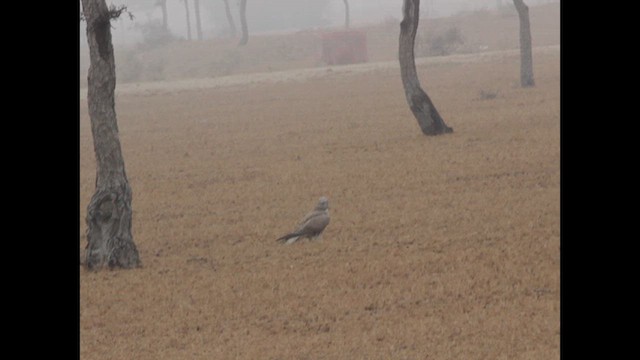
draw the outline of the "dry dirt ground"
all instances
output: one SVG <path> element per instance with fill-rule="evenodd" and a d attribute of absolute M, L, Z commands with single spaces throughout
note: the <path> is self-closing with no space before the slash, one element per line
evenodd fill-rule
<path fill-rule="evenodd" d="M 455 61 L 424 62 L 418 67 L 420 79 L 454 134 L 425 138 L 406 104 L 397 68 L 384 67 L 365 72 L 331 71 L 306 79 L 235 84 L 192 90 L 120 93 L 115 101 L 128 178 L 133 190 L 133 235 L 144 265 L 137 270 L 89 272 L 80 268 L 80 356 L 85 359 L 559 359 L 560 335 L 560 51 L 534 51 L 536 88 L 519 88 L 519 56 L 512 52 L 465 62 Z M 321 241 L 282 246 L 275 242 L 311 208 L 322 194 L 328 196 L 332 219 Z M 80 108 L 80 254 L 86 243 L 84 217 L 95 183 L 95 160 L 85 100 Z"/>

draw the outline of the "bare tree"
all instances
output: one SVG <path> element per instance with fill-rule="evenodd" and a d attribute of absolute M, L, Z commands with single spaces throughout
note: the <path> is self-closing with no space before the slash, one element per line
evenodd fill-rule
<path fill-rule="evenodd" d="M 347 28 L 347 30 L 350 26 L 350 12 L 348 0 L 343 0 L 343 1 L 345 5 L 345 28 Z"/>
<path fill-rule="evenodd" d="M 228 1 L 229 0 L 221 0 L 224 2 L 226 15 L 230 28 L 230 35 L 231 37 L 235 37 L 237 32 L 235 23 L 233 18 L 232 15 Z"/>
<path fill-rule="evenodd" d="M 202 31 L 201 24 L 200 11 L 199 0 L 194 0 L 194 9 L 196 21 L 196 27 L 197 39 L 202 42 Z"/>
<path fill-rule="evenodd" d="M 156 6 L 160 6 L 162 11 L 163 17 L 163 26 L 164 30 L 168 30 L 168 16 L 166 2 L 168 0 L 157 0 L 156 5 Z"/>
<path fill-rule="evenodd" d="M 187 28 L 187 37 L 190 42 L 192 39 L 191 31 L 190 18 L 189 8 L 188 4 L 188 0 L 183 0 L 183 1 L 185 5 L 186 20 Z"/>
<path fill-rule="evenodd" d="M 420 0 L 403 0 L 403 19 L 400 24 L 399 51 L 399 58 L 402 80 L 405 93 L 406 99 L 412 112 L 417 120 L 422 132 L 426 135 L 435 135 L 453 132 L 453 129 L 447 126 L 430 99 L 421 86 L 418 78 L 415 64 L 414 51 L 415 38 L 419 21 L 419 10 Z"/>
<path fill-rule="evenodd" d="M 96 188 L 87 209 L 87 244 L 85 252 L 85 266 L 90 269 L 97 269 L 107 265 L 111 268 L 132 268 L 140 265 L 139 255 L 131 234 L 132 216 L 131 200 L 132 194 L 127 178 L 119 139 L 115 106 L 114 92 L 116 84 L 114 54 L 111 33 L 111 19 L 118 18 L 126 7 L 117 8 L 108 8 L 104 0 L 82 0 L 83 13 L 86 24 L 86 32 L 90 55 L 90 66 L 88 72 L 88 92 L 87 97 L 96 161 Z"/>
<path fill-rule="evenodd" d="M 521 65 L 521 87 L 528 87 L 535 86 L 533 72 L 532 49 L 532 44 L 530 26 L 530 21 L 528 7 L 523 0 L 513 0 L 515 6 L 519 16 L 520 28 L 520 43 Z"/>
<path fill-rule="evenodd" d="M 248 40 L 248 28 L 246 18 L 246 0 L 240 0 L 240 20 L 241 24 L 242 36 L 238 44 L 239 46 L 243 46 L 247 44 Z"/>

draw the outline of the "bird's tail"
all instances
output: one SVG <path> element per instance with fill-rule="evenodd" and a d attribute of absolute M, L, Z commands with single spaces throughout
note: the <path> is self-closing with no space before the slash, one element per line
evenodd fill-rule
<path fill-rule="evenodd" d="M 281 237 L 276 240 L 278 242 L 285 243 L 289 244 L 294 242 L 298 239 L 301 234 L 297 232 L 293 232 L 295 233 L 290 233 L 285 235 Z"/>

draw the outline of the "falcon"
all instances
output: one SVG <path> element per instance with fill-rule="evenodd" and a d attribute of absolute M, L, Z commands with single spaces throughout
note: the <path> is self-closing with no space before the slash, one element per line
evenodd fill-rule
<path fill-rule="evenodd" d="M 314 239 L 320 236 L 330 221 L 330 218 L 328 210 L 328 198 L 324 197 L 320 197 L 319 201 L 313 210 L 307 214 L 294 231 L 279 238 L 276 241 L 282 242 L 286 244 L 291 244 L 302 238 Z"/>

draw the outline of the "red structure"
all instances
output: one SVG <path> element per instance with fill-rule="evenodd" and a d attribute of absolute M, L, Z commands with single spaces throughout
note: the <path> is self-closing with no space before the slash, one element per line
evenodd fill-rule
<path fill-rule="evenodd" d="M 341 31 L 336 31 L 322 34 L 322 60 L 329 65 L 337 65 L 368 62 L 367 47 L 367 42 L 366 33 L 354 30 L 345 30 Z"/>

